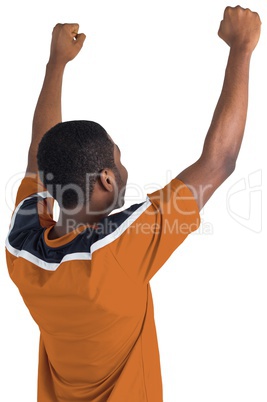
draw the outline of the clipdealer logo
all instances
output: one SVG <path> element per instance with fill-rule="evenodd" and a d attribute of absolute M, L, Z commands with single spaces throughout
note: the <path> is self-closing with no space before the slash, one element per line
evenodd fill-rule
<path fill-rule="evenodd" d="M 262 220 L 263 216 L 262 201 L 262 170 L 260 169 L 251 173 L 245 178 L 239 180 L 231 186 L 227 193 L 226 206 L 229 214 L 237 223 L 250 230 L 256 233 L 260 233 L 263 227 Z"/>

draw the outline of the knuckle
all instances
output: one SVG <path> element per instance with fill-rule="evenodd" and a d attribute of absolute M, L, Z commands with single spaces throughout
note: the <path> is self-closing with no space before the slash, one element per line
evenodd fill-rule
<path fill-rule="evenodd" d="M 57 23 L 54 27 L 52 33 L 59 31 L 62 27 L 63 24 L 59 23 Z"/>
<path fill-rule="evenodd" d="M 258 13 L 257 12 L 253 12 L 253 14 L 256 18 L 260 19 L 260 17 Z"/>
<path fill-rule="evenodd" d="M 235 12 L 239 15 L 244 13 L 245 11 L 246 13 L 246 9 L 245 9 L 239 5 L 234 8 Z"/>
<path fill-rule="evenodd" d="M 79 29 L 79 24 L 77 23 L 68 24 L 71 25 L 69 26 L 75 29 Z"/>

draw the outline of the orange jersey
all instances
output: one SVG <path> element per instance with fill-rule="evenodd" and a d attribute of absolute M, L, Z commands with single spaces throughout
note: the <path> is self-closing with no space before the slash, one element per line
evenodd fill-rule
<path fill-rule="evenodd" d="M 190 189 L 175 178 L 162 189 L 148 195 L 146 201 L 104 218 L 97 226 L 84 226 L 56 240 L 49 239 L 49 232 L 55 223 L 52 218 L 52 198 L 38 180 L 28 177 L 23 180 L 20 186 L 6 244 L 7 263 L 10 276 L 19 289 L 23 299 L 40 330 L 39 368 L 38 379 L 38 402 L 163 402 L 159 353 L 154 318 L 152 297 L 149 282 L 187 235 L 198 228 L 200 220 L 197 204 Z"/>

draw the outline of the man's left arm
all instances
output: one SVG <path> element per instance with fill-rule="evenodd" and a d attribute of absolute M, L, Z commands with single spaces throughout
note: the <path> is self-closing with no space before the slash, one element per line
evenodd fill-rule
<path fill-rule="evenodd" d="M 26 174 L 35 174 L 38 172 L 37 157 L 38 146 L 44 134 L 51 128 L 62 121 L 61 106 L 62 83 L 65 67 L 67 63 L 76 57 L 83 45 L 86 36 L 83 34 L 78 34 L 79 24 L 57 24 L 53 29 L 49 61 L 47 63 L 45 76 L 43 84 L 34 113 L 32 129 L 32 138 L 28 156 L 28 164 Z"/>

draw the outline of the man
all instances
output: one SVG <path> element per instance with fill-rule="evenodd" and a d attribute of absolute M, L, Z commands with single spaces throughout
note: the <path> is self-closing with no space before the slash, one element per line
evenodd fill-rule
<path fill-rule="evenodd" d="M 239 7 L 226 7 L 218 34 L 231 47 L 223 87 L 200 158 L 160 190 L 150 194 L 145 202 L 134 205 L 124 211 L 109 215 L 113 210 L 123 205 L 127 174 L 125 167 L 121 164 L 119 148 L 99 124 L 86 121 L 61 122 L 61 91 L 63 74 L 66 64 L 78 54 L 85 40 L 85 34 L 78 34 L 78 24 L 58 24 L 53 31 L 50 56 L 43 85 L 34 115 L 32 137 L 26 174 L 19 189 L 6 245 L 8 269 L 40 331 L 38 402 L 72 401 L 115 402 L 163 402 L 159 357 L 149 281 L 190 232 L 199 226 L 199 212 L 214 192 L 233 171 L 242 141 L 247 113 L 249 66 L 252 53 L 259 39 L 261 23 L 258 14 Z M 52 220 L 53 198 L 58 201 L 61 210 L 58 222 Z"/>

